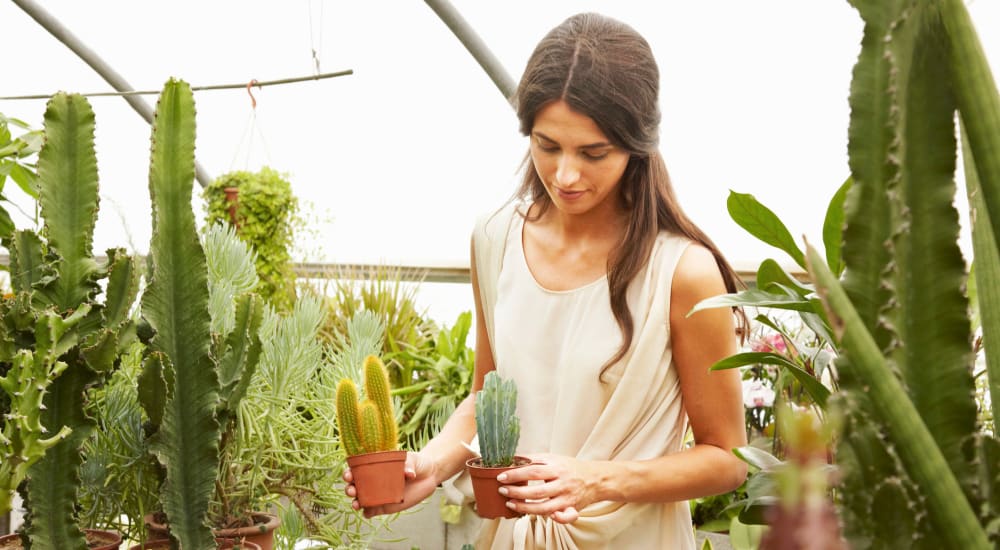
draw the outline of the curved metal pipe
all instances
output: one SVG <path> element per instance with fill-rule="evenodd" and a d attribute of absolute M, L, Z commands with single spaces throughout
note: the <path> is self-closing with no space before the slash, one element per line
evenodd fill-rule
<path fill-rule="evenodd" d="M 34 0 L 12 0 L 14 4 L 18 6 L 58 40 L 65 45 L 86 63 L 117 91 L 122 92 L 134 91 L 133 87 L 95 52 L 88 47 L 66 27 Z M 136 95 L 127 94 L 122 97 L 148 124 L 153 125 L 154 109 L 140 97 Z M 202 187 L 206 187 L 211 181 L 210 174 L 195 160 L 195 171 L 196 179 Z"/>

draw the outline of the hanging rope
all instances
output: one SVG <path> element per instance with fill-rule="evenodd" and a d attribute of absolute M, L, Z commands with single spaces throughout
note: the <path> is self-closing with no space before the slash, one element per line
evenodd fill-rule
<path fill-rule="evenodd" d="M 269 165 L 271 161 L 269 150 L 260 125 L 257 120 L 257 100 L 252 91 L 253 86 L 257 86 L 260 92 L 260 85 L 256 79 L 252 79 L 245 86 L 251 102 L 251 109 L 241 138 L 234 153 L 230 166 L 230 170 L 234 170 L 239 164 L 240 153 L 245 151 L 241 167 L 244 171 L 250 169 L 249 163 L 254 151 L 254 140 L 255 136 L 259 140 L 265 161 L 263 165 Z"/>
<path fill-rule="evenodd" d="M 342 71 L 305 76 L 257 82 L 255 85 L 259 88 L 277 85 L 345 76 L 353 74 L 353 70 L 349 69 Z M 139 95 L 159 95 L 163 90 L 139 90 L 140 91 L 105 92 L 85 93 L 80 95 L 87 97 L 122 96 Z M 191 91 L 202 91 L 232 89 L 238 89 L 247 87 L 246 82 L 236 84 L 225 84 L 202 86 L 193 86 Z M 49 99 L 55 94 L 36 94 L 16 96 L 1 96 L 0 100 L 26 100 Z"/>
<path fill-rule="evenodd" d="M 308 0 L 309 27 L 310 31 L 310 42 L 311 54 L 314 65 L 314 70 L 316 74 L 320 74 L 320 52 L 322 51 L 323 33 L 323 2 L 319 1 L 319 29 L 318 46 L 314 30 L 315 26 L 313 19 L 313 4 L 312 0 Z"/>

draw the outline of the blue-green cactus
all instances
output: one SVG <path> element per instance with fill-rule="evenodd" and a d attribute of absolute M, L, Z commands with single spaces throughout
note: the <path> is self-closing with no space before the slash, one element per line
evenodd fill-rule
<path fill-rule="evenodd" d="M 479 447 L 483 467 L 503 467 L 513 465 L 520 432 L 520 422 L 516 414 L 517 388 L 513 380 L 502 380 L 494 370 L 486 375 L 483 388 L 476 395 L 475 410 Z"/>

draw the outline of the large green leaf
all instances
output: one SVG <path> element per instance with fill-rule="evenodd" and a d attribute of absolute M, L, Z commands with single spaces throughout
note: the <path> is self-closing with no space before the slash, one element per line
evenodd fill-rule
<path fill-rule="evenodd" d="M 207 523 L 207 514 L 217 472 L 220 429 L 215 414 L 219 385 L 215 366 L 209 354 L 211 345 L 207 264 L 198 236 L 192 206 L 192 189 L 194 176 L 195 111 L 192 92 L 186 82 L 170 79 L 163 88 L 157 106 L 153 131 L 149 183 L 152 206 L 153 229 L 149 256 L 152 264 L 150 282 L 142 298 L 142 313 L 156 333 L 148 349 L 162 353 L 164 377 L 173 391 L 165 403 L 160 429 L 151 446 L 165 470 L 166 477 L 161 496 L 172 534 L 184 548 L 209 548 L 215 543 Z"/>
<path fill-rule="evenodd" d="M 732 219 L 751 234 L 764 242 L 782 250 L 789 254 L 796 263 L 804 268 L 805 264 L 803 255 L 787 228 L 775 214 L 749 194 L 738 193 L 731 191 L 727 201 L 728 210 Z"/>
<path fill-rule="evenodd" d="M 827 400 L 831 391 L 812 375 L 801 367 L 784 356 L 776 353 L 762 352 L 747 352 L 733 355 L 717 362 L 712 366 L 710 370 L 724 370 L 752 364 L 767 364 L 781 366 L 796 378 L 814 401 L 821 407 L 825 409 Z"/>
<path fill-rule="evenodd" d="M 927 506 L 932 522 L 954 548 L 989 548 L 987 537 L 955 476 L 951 472 L 944 455 L 900 382 L 889 367 L 878 346 L 842 286 L 829 270 L 824 261 L 814 249 L 807 247 L 809 270 L 833 316 L 837 316 L 841 346 L 851 361 L 843 365 L 851 369 L 855 377 L 864 383 L 873 401 L 879 404 L 877 412 L 886 426 L 893 445 L 899 449 L 899 456 L 906 468 L 907 472 L 926 494 Z"/>
<path fill-rule="evenodd" d="M 757 289 L 753 289 L 730 294 L 725 294 L 705 299 L 695 305 L 687 315 L 689 316 L 701 310 L 722 307 L 744 306 L 765 307 L 798 311 L 814 312 L 822 307 L 813 299 L 804 299 L 792 296 L 778 294 Z"/>
<path fill-rule="evenodd" d="M 853 182 L 852 178 L 848 177 L 835 194 L 828 205 L 823 227 L 823 238 L 826 254 L 827 263 L 834 274 L 839 275 L 843 272 L 842 252 L 844 224 L 845 218 L 844 205 L 847 194 Z"/>
<path fill-rule="evenodd" d="M 44 293 L 53 304 L 63 311 L 72 309 L 95 294 L 100 289 L 91 276 L 98 269 L 92 257 L 92 238 L 98 210 L 98 180 L 96 154 L 94 148 L 94 113 L 88 101 L 82 95 L 58 93 L 49 101 L 45 114 L 45 143 L 38 155 L 38 173 L 40 181 L 39 203 L 48 245 L 58 253 L 60 260 L 56 265 L 59 276 L 46 286 Z"/>

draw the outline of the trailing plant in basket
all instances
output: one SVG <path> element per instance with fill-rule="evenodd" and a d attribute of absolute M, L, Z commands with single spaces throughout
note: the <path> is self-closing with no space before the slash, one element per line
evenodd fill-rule
<path fill-rule="evenodd" d="M 235 223 L 238 233 L 243 240 L 251 245 L 256 254 L 256 269 L 260 280 L 256 292 L 280 311 L 290 311 L 295 301 L 295 275 L 292 267 L 290 250 L 294 242 L 295 228 L 301 224 L 298 200 L 292 193 L 291 185 L 284 175 L 269 167 L 263 167 L 258 172 L 234 171 L 222 175 L 206 186 L 202 193 L 206 203 L 206 221 L 209 226 L 218 223 L 232 223 L 230 216 L 230 203 L 226 196 L 225 188 L 236 188 L 238 192 Z"/>

